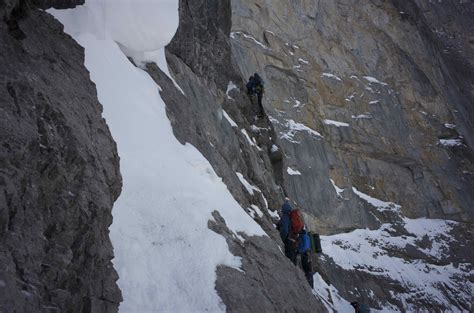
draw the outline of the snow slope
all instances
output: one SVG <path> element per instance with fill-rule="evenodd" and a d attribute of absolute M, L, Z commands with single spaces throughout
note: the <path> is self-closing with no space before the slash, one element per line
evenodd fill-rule
<path fill-rule="evenodd" d="M 469 264 L 456 264 L 444 261 L 449 254 L 449 247 L 456 240 L 450 233 L 453 228 L 457 227 L 457 223 L 453 221 L 423 218 L 413 219 L 407 218 L 398 213 L 402 223 L 385 223 L 378 229 L 373 230 L 365 229 L 358 229 L 351 232 L 321 237 L 322 246 L 325 256 L 329 257 L 339 266 L 348 271 L 362 272 L 387 279 L 398 283 L 403 288 L 391 293 L 392 297 L 402 303 L 404 308 L 409 311 L 417 311 L 416 301 L 426 301 L 452 309 L 452 312 L 460 312 L 463 306 L 453 307 L 452 300 L 456 299 L 461 303 L 469 303 L 474 286 L 470 279 L 472 272 Z M 379 210 L 386 210 L 401 207 L 398 205 L 383 201 L 358 192 L 357 195 L 372 204 Z M 400 311 L 390 302 L 381 303 L 371 294 L 372 300 L 376 301 L 384 312 Z M 402 257 L 410 247 L 415 247 L 419 252 L 416 258 Z M 336 292 L 332 286 L 320 286 L 315 289 L 320 295 L 324 295 L 323 290 Z M 341 302 L 332 296 L 333 301 L 332 308 L 337 310 Z M 397 234 L 395 227 L 403 227 L 405 233 Z M 315 280 L 321 277 L 315 275 Z"/>
<path fill-rule="evenodd" d="M 117 143 L 123 182 L 122 194 L 115 204 L 113 211 L 114 221 L 110 230 L 115 252 L 114 264 L 120 276 L 118 283 L 122 291 L 124 300 L 120 307 L 120 312 L 145 312 L 170 311 L 174 312 L 225 311 L 225 306 L 215 291 L 216 265 L 223 264 L 238 268 L 241 260 L 231 254 L 224 238 L 208 229 L 207 224 L 214 210 L 219 211 L 232 231 L 245 233 L 249 235 L 264 235 L 264 231 L 248 216 L 233 198 L 220 178 L 216 175 L 208 161 L 191 144 L 181 145 L 174 136 L 165 112 L 165 105 L 159 95 L 159 88 L 146 73 L 132 64 L 123 53 L 123 48 L 133 51 L 160 49 L 171 39 L 177 26 L 177 1 L 141 1 L 131 0 L 118 2 L 89 0 L 86 5 L 67 11 L 50 11 L 65 25 L 65 29 L 85 48 L 85 64 L 97 87 L 98 97 L 104 108 L 103 114 Z"/>

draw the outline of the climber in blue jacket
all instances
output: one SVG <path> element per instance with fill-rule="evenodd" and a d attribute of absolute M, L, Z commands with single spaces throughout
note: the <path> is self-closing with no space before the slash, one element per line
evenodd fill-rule
<path fill-rule="evenodd" d="M 285 250 L 285 255 L 296 265 L 296 260 L 297 252 L 292 243 L 290 243 L 288 238 L 290 230 L 291 224 L 290 217 L 289 215 L 292 210 L 289 199 L 285 197 L 285 201 L 282 207 L 282 213 L 279 221 L 276 228 L 280 231 L 280 236 L 284 244 Z"/>
<path fill-rule="evenodd" d="M 279 231 L 280 229 L 280 234 L 282 241 L 286 240 L 289 234 L 290 228 L 290 220 L 289 213 L 291 212 L 292 208 L 289 202 L 289 198 L 286 198 L 284 203 L 282 206 L 282 215 L 279 224 L 280 224 Z"/>
<path fill-rule="evenodd" d="M 311 260 L 311 241 L 309 235 L 304 228 L 299 234 L 297 242 L 297 246 L 295 247 L 294 243 L 290 242 L 289 237 L 290 232 L 291 228 L 291 224 L 290 213 L 293 209 L 288 198 L 285 198 L 285 202 L 282 206 L 282 213 L 279 221 L 276 228 L 280 231 L 280 235 L 283 242 L 285 246 L 285 254 L 296 266 L 297 262 L 297 258 L 298 254 L 301 255 L 301 261 L 304 273 L 307 280 L 312 289 L 313 287 L 313 274 Z"/>
<path fill-rule="evenodd" d="M 305 229 L 300 233 L 299 237 L 298 252 L 301 256 L 301 261 L 304 273 L 307 280 L 312 289 L 313 287 L 314 289 L 313 274 L 311 258 L 311 241 L 309 235 Z"/>

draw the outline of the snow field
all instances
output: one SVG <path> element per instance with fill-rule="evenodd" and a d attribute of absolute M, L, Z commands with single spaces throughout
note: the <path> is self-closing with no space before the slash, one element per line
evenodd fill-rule
<path fill-rule="evenodd" d="M 413 309 L 410 298 L 415 296 L 418 300 L 423 298 L 429 301 L 433 301 L 450 306 L 450 301 L 447 297 L 456 297 L 467 298 L 472 291 L 472 286 L 464 286 L 456 282 L 456 278 L 461 277 L 467 278 L 469 274 L 462 266 L 455 266 L 454 264 L 438 265 L 427 262 L 421 259 L 413 260 L 407 260 L 389 254 L 390 249 L 403 251 L 407 245 L 417 246 L 418 241 L 426 236 L 432 244 L 430 248 L 419 249 L 423 254 L 435 259 L 441 259 L 452 239 L 447 233 L 457 224 L 451 221 L 421 218 L 417 219 L 404 218 L 404 228 L 411 234 L 407 236 L 392 236 L 392 224 L 383 224 L 378 230 L 360 229 L 347 233 L 321 237 L 322 244 L 324 253 L 334 260 L 336 264 L 347 270 L 356 270 L 398 281 L 408 292 L 404 293 L 400 292 L 392 296 L 401 300 L 407 310 Z M 456 295 L 443 292 L 448 285 L 448 290 L 458 290 Z"/>

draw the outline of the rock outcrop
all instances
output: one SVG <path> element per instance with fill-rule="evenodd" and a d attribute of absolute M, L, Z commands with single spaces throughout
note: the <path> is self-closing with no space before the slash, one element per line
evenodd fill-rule
<path fill-rule="evenodd" d="M 121 189 L 121 179 L 116 147 L 105 121 L 101 116 L 102 109 L 97 97 L 95 88 L 84 65 L 84 50 L 69 36 L 63 33 L 61 24 L 44 11 L 32 9 L 16 22 L 26 36 L 22 41 L 9 34 L 7 23 L 0 22 L 0 143 L 0 291 L 0 312 L 116 312 L 122 296 L 116 284 L 117 275 L 112 265 L 113 251 L 107 230 L 112 221 L 111 208 Z M 74 5 L 81 1 L 55 1 L 58 3 Z M 41 1 L 48 8 L 54 1 Z"/>

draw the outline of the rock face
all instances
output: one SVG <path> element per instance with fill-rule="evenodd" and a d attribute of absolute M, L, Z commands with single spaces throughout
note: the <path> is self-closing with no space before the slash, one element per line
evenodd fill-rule
<path fill-rule="evenodd" d="M 122 297 L 116 284 L 117 275 L 112 266 L 113 251 L 108 235 L 108 227 L 112 221 L 111 208 L 121 189 L 121 179 L 116 147 L 101 113 L 102 108 L 97 99 L 95 88 L 84 65 L 83 49 L 68 36 L 63 33 L 61 24 L 48 14 L 39 10 L 31 10 L 24 19 L 17 20 L 26 38 L 19 41 L 9 34 L 5 23 L 0 22 L 0 121 L 0 265 L 0 312 L 116 312 Z"/>
<path fill-rule="evenodd" d="M 401 204 L 406 215 L 413 217 L 427 216 L 473 222 L 472 193 L 473 188 L 471 139 L 473 131 L 472 122 L 472 45 L 465 39 L 454 40 L 449 51 L 445 37 L 470 38 L 459 29 L 464 21 L 472 26 L 472 21 L 466 21 L 472 12 L 472 4 L 448 2 L 436 3 L 398 1 L 375 4 L 371 1 L 335 2 L 302 1 L 297 3 L 289 2 L 269 5 L 263 1 L 232 1 L 232 41 L 233 55 L 244 77 L 255 71 L 261 72 L 266 80 L 266 109 L 274 118 L 288 166 L 297 167 L 303 175 L 287 177 L 285 184 L 290 195 L 310 214 L 315 216 L 314 223 L 327 232 L 374 225 L 374 221 L 351 190 L 352 186 L 367 194 Z M 295 121 L 319 132 L 324 138 L 310 135 L 306 132 L 291 137 L 291 121 Z M 329 179 L 346 190 L 338 196 Z M 441 19 L 438 15 L 453 22 L 440 28 Z"/>
<path fill-rule="evenodd" d="M 259 206 L 264 215 L 247 210 L 275 240 L 279 240 L 271 225 L 274 221 L 267 212 L 265 202 L 273 209 L 278 208 L 285 193 L 303 209 L 308 227 L 324 234 L 333 234 L 360 228 L 378 229 L 382 225 L 391 225 L 389 236 L 404 238 L 411 235 L 406 218 L 436 218 L 458 221 L 445 239 L 426 238 L 403 248 L 381 247 L 383 253 L 413 263 L 424 263 L 429 268 L 449 264 L 470 264 L 455 281 L 459 290 L 468 288 L 473 255 L 462 247 L 470 244 L 474 184 L 472 108 L 473 92 L 472 4 L 467 2 L 388 1 L 381 3 L 370 1 L 291 1 L 235 0 L 218 2 L 184 1 L 180 2 L 180 28 L 166 51 L 170 69 L 186 95 L 181 94 L 153 64 L 147 66 L 149 72 L 164 90 L 162 94 L 177 137 L 194 145 L 206 156 L 243 207 Z M 447 302 L 426 300 L 431 296 L 420 292 L 419 299 L 395 296 L 414 294 L 412 290 L 401 282 L 365 271 L 343 269 L 326 256 L 318 258 L 318 272 L 339 290 L 345 299 L 360 299 L 375 307 L 421 310 L 445 310 L 452 306 L 462 310 L 471 309 L 464 294 L 456 300 L 456 294 L 440 283 L 434 287 L 446 296 Z M 246 79 L 255 72 L 261 74 L 266 82 L 264 104 L 268 118 L 258 120 L 244 90 Z M 243 297 L 234 287 L 222 284 L 234 274 L 220 268 L 216 287 L 230 310 L 239 308 L 231 299 L 235 294 Z M 242 173 L 244 178 L 261 191 L 249 196 L 234 173 Z M 427 247 L 436 246 L 438 241 L 444 245 L 444 252 L 435 257 L 425 254 Z M 250 246 L 233 251 L 248 261 L 253 258 Z M 271 154 L 274 146 L 280 151 L 281 158 Z M 390 200 L 378 208 L 376 199 Z M 279 291 L 272 291 L 267 297 L 274 299 Z M 228 238 L 230 248 L 238 244 Z M 282 264 L 274 266 L 282 271 Z"/>

